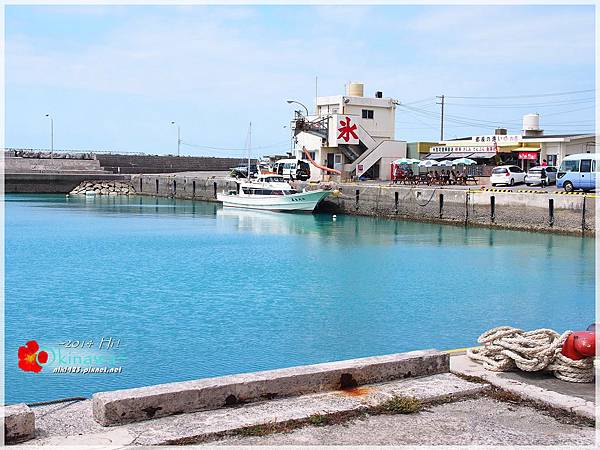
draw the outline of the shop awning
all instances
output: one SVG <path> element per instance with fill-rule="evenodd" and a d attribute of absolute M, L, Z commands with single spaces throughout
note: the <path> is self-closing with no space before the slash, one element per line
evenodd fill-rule
<path fill-rule="evenodd" d="M 470 156 L 471 159 L 485 159 L 492 158 L 497 154 L 494 152 L 474 152 L 476 153 L 472 153 Z"/>
<path fill-rule="evenodd" d="M 474 152 L 453 152 L 449 154 L 448 158 L 451 159 L 466 158 L 470 156 Z"/>
<path fill-rule="evenodd" d="M 445 159 L 451 154 L 449 153 L 431 153 L 427 155 L 426 159 L 434 160 L 438 160 Z"/>

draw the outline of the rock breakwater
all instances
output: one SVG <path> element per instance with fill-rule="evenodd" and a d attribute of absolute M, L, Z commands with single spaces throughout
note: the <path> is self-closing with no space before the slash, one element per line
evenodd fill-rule
<path fill-rule="evenodd" d="M 69 193 L 72 195 L 83 195 L 87 193 L 97 195 L 130 195 L 135 194 L 135 191 L 131 185 L 125 182 L 119 181 L 83 181 Z"/>

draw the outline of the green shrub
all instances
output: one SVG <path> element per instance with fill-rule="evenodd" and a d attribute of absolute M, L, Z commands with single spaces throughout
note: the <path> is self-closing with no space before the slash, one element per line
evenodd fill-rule
<path fill-rule="evenodd" d="M 329 419 L 325 416 L 320 414 L 312 414 L 308 419 L 308 420 L 311 425 L 318 426 L 323 426 L 327 425 Z"/>
<path fill-rule="evenodd" d="M 417 412 L 421 410 L 422 406 L 422 402 L 416 398 L 412 397 L 401 396 L 397 395 L 380 405 L 380 409 L 384 412 L 391 414 L 409 414 Z"/>

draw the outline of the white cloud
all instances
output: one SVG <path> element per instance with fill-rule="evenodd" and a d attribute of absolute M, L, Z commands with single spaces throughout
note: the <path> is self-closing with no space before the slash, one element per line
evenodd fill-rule
<path fill-rule="evenodd" d="M 446 61 L 459 60 L 467 63 L 479 59 L 485 60 L 496 59 L 499 64 L 554 64 L 593 63 L 594 47 L 594 11 L 592 7 L 576 7 L 567 11 L 560 7 L 542 6 L 527 8 L 523 7 L 509 8 L 503 7 L 481 6 L 483 7 L 449 7 L 430 11 L 423 14 L 408 26 L 409 30 L 424 38 L 424 45 L 420 46 L 425 53 Z"/>
<path fill-rule="evenodd" d="M 144 15 L 133 14 L 124 22 L 122 8 L 118 26 L 98 40 L 76 46 L 53 46 L 51 41 L 31 37 L 23 30 L 9 39 L 6 46 L 7 86 L 36 86 L 139 95 L 159 100 L 195 104 L 219 112 L 231 114 L 233 102 L 238 116 L 256 114 L 257 110 L 279 127 L 287 117 L 272 118 L 273 107 L 286 114 L 285 98 L 294 98 L 310 102 L 314 94 L 314 76 L 318 75 L 321 95 L 340 93 L 345 82 L 351 79 L 364 81 L 368 92 L 381 89 L 387 94 L 407 101 L 450 92 L 455 95 L 484 95 L 490 92 L 539 92 L 545 89 L 570 90 L 566 83 L 574 83 L 552 68 L 570 66 L 592 68 L 588 78 L 593 79 L 594 31 L 593 9 L 523 9 L 507 7 L 433 7 L 422 9 L 417 17 L 387 16 L 376 8 L 319 7 L 307 12 L 284 7 L 279 10 L 291 24 L 297 11 L 296 29 L 282 30 L 271 22 L 266 26 L 260 9 L 241 7 L 206 8 L 179 6 L 179 15 L 162 15 L 157 11 Z M 528 84 L 522 79 L 532 74 L 537 77 Z M 104 8 L 96 14 L 108 14 Z"/>

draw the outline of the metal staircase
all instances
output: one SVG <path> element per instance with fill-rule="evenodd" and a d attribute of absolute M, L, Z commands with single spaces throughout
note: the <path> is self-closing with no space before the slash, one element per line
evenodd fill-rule
<path fill-rule="evenodd" d="M 346 157 L 351 163 L 355 161 L 368 149 L 361 141 L 358 145 L 338 144 L 338 148 Z"/>
<path fill-rule="evenodd" d="M 302 132 L 310 133 L 319 137 L 326 140 L 328 137 L 328 126 L 329 118 L 328 116 L 319 118 L 311 121 L 306 117 L 301 114 L 300 112 L 296 111 L 294 120 L 293 125 L 294 136 L 295 136 Z"/>

